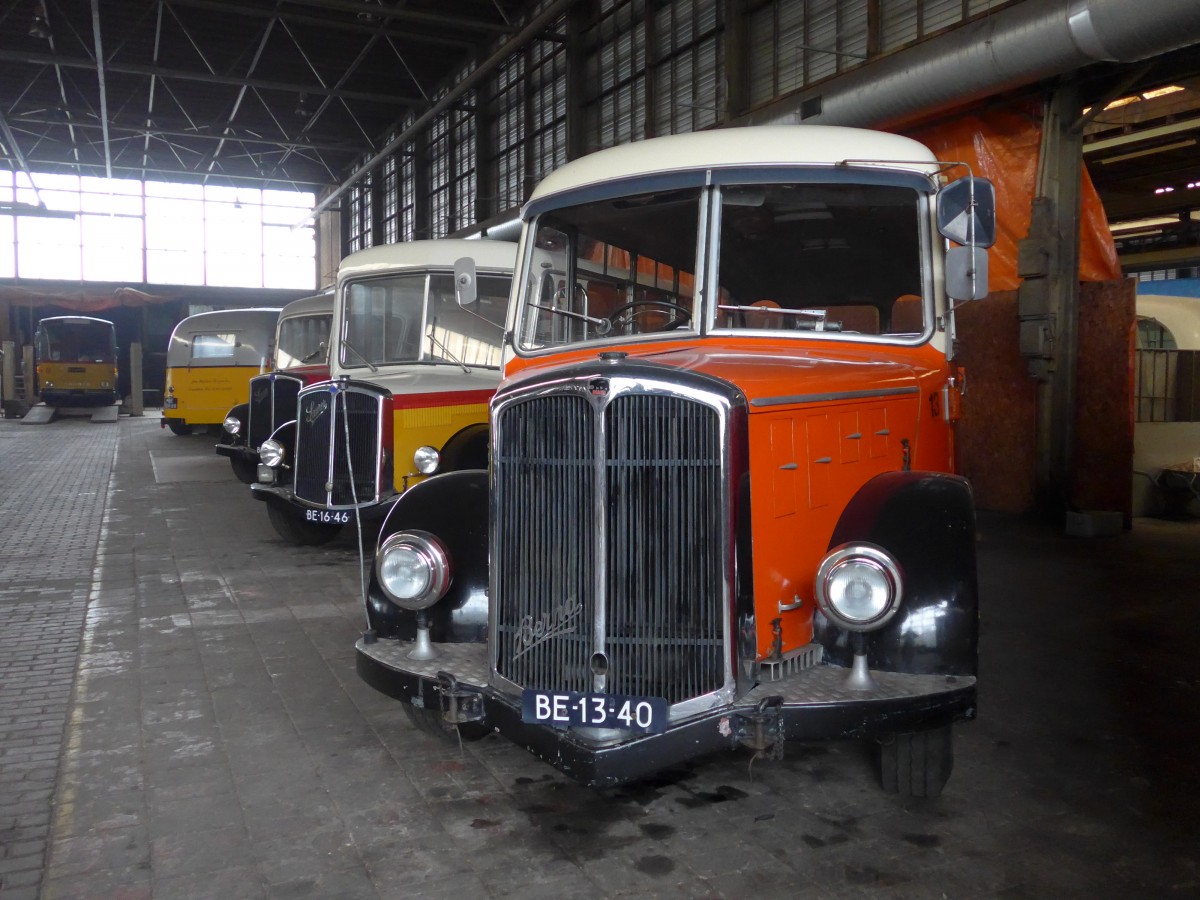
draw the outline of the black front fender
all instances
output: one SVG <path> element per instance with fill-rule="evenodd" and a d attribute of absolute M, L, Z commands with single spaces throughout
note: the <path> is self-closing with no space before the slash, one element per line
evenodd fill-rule
<path fill-rule="evenodd" d="M 444 445 L 440 453 L 441 459 L 439 472 L 445 473 L 476 469 L 481 470 L 488 468 L 489 429 L 487 424 L 479 423 L 465 427 L 449 439 Z"/>
<path fill-rule="evenodd" d="M 487 545 L 488 491 L 488 471 L 468 470 L 437 475 L 412 486 L 396 500 L 386 518 L 379 535 L 379 545 L 391 535 L 401 531 L 418 530 L 434 534 L 446 548 L 451 560 L 452 579 L 447 595 L 428 610 L 432 640 L 436 642 L 484 642 L 487 634 L 488 549 Z M 368 603 L 368 618 L 371 626 L 380 636 L 413 639 L 416 633 L 416 615 L 391 603 L 380 587 L 375 569 L 372 564 Z"/>
<path fill-rule="evenodd" d="M 974 507 L 968 482 L 960 477 L 929 472 L 888 472 L 867 481 L 843 511 L 830 542 L 830 548 L 852 541 L 867 541 L 887 549 L 900 564 L 904 580 L 902 608 L 884 628 L 867 634 L 869 664 L 874 668 L 912 674 L 976 674 L 978 659 L 978 603 Z M 827 659 L 850 666 L 853 656 L 848 633 L 818 613 L 815 619 L 815 639 L 823 645 Z"/>

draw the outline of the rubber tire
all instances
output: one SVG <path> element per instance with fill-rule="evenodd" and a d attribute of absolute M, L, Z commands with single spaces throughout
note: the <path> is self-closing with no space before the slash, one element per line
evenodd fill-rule
<path fill-rule="evenodd" d="M 236 477 L 244 484 L 252 484 L 257 482 L 257 463 L 253 463 L 246 459 L 234 456 L 230 458 L 231 466 Z"/>
<path fill-rule="evenodd" d="M 920 732 L 896 734 L 881 743 L 879 749 L 879 768 L 883 791 L 905 797 L 936 798 L 940 795 L 951 774 L 953 767 L 953 741 L 952 726 L 945 726 Z"/>
<path fill-rule="evenodd" d="M 192 428 L 181 420 L 167 419 L 167 426 L 176 436 L 186 436 L 192 434 Z"/>
<path fill-rule="evenodd" d="M 304 546 L 317 546 L 329 543 L 339 535 L 343 526 L 308 522 L 285 510 L 281 509 L 273 503 L 268 503 L 268 516 L 271 524 L 279 536 L 292 544 Z"/>
<path fill-rule="evenodd" d="M 456 743 L 461 736 L 462 741 L 472 742 L 480 740 L 489 733 L 489 728 L 479 723 L 463 723 L 456 727 L 444 722 L 440 711 L 424 707 L 416 707 L 408 703 L 402 703 L 403 709 L 410 722 L 421 732 L 449 743 Z"/>

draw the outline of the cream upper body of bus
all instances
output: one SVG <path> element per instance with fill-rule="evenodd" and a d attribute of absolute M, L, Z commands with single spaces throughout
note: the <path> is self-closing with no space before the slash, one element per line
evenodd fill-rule
<path fill-rule="evenodd" d="M 193 426 L 220 425 L 231 406 L 247 401 L 250 378 L 271 368 L 274 350 L 274 341 L 280 308 L 247 308 L 199 313 L 182 320 L 174 329 L 167 350 L 166 390 L 164 398 L 162 424 L 177 434 L 189 433 Z"/>

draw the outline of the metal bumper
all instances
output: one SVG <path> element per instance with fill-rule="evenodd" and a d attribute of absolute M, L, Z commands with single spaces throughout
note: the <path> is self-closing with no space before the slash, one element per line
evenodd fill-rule
<path fill-rule="evenodd" d="M 355 507 L 328 507 L 312 504 L 298 500 L 289 485 L 272 485 L 260 483 L 251 483 L 251 496 L 261 501 L 288 507 L 298 512 L 310 509 L 325 509 L 355 513 Z M 386 517 L 396 496 L 395 494 L 386 494 L 379 502 L 357 506 L 357 517 L 364 521 L 379 521 Z"/>
<path fill-rule="evenodd" d="M 215 454 L 230 458 L 237 458 L 256 463 L 258 462 L 259 456 L 258 452 L 244 445 L 240 445 L 222 444 L 220 443 L 215 446 Z"/>
<path fill-rule="evenodd" d="M 390 639 L 361 639 L 356 643 L 357 673 L 367 683 L 387 696 L 425 708 L 457 711 L 459 721 L 475 721 L 487 726 L 587 786 L 604 787 L 634 780 L 683 761 L 732 748 L 745 741 L 747 730 L 768 708 L 774 719 L 776 754 L 786 742 L 852 737 L 877 737 L 926 729 L 975 716 L 976 679 L 972 676 L 912 675 L 871 670 L 876 689 L 858 692 L 845 686 L 849 669 L 821 664 L 758 686 L 737 701 L 671 724 L 663 734 L 634 734 L 616 741 L 598 742 L 573 730 L 522 723 L 520 697 L 502 693 L 489 686 L 486 644 L 435 644 L 439 657 L 425 662 L 407 659 L 414 643 Z"/>

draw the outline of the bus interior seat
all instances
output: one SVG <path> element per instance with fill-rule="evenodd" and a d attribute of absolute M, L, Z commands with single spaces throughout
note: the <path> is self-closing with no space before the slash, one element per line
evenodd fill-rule
<path fill-rule="evenodd" d="M 896 299 L 892 305 L 889 333 L 900 334 L 919 334 L 924 330 L 922 297 L 911 294 L 905 294 Z"/>

